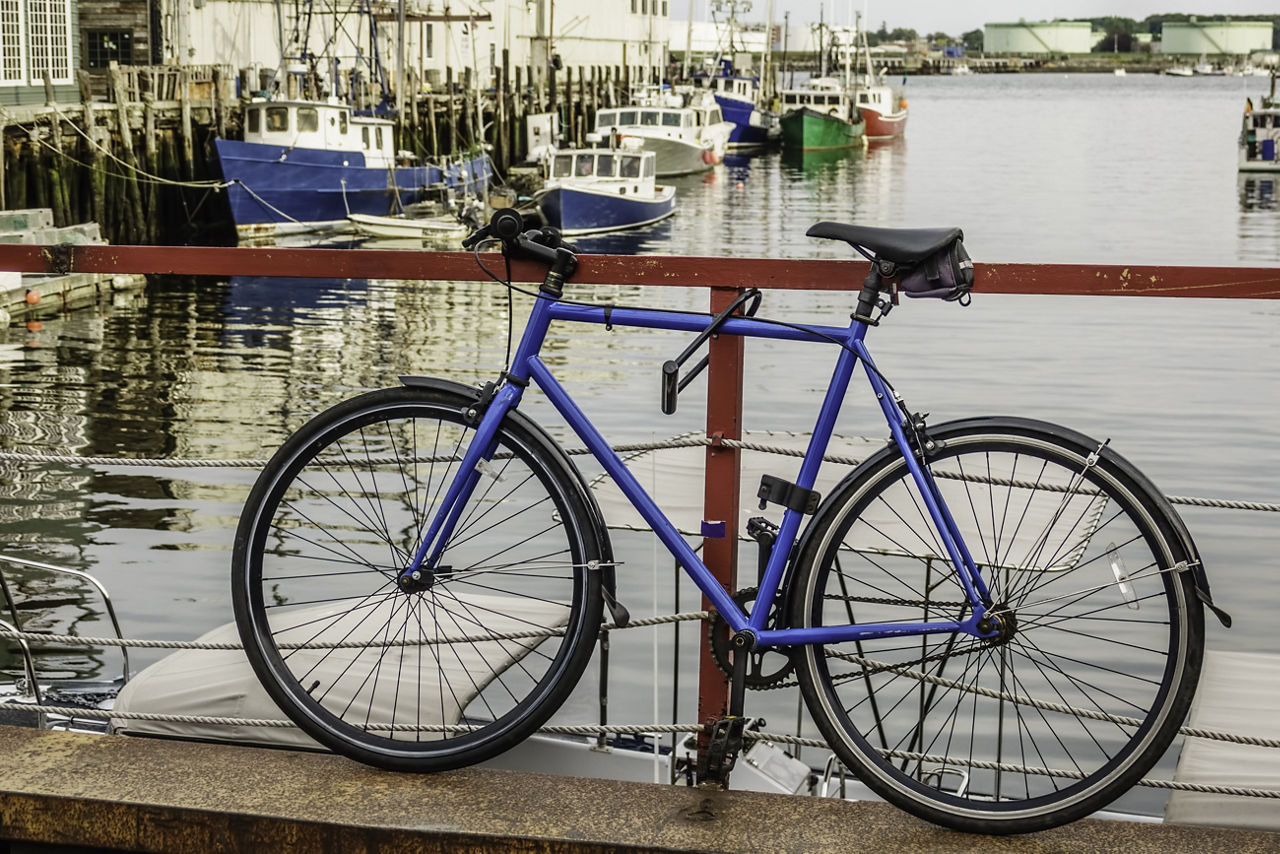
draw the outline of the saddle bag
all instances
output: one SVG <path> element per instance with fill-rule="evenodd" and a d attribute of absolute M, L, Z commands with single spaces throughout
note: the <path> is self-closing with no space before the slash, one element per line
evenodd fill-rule
<path fill-rule="evenodd" d="M 959 300 L 966 302 L 974 282 L 974 266 L 962 242 L 962 236 L 958 238 L 931 256 L 910 267 L 900 264 L 897 271 L 898 289 L 911 298 L 939 298 L 950 301 Z"/>

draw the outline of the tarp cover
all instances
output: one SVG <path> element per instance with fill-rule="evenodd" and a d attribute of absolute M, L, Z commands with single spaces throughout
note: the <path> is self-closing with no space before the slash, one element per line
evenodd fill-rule
<path fill-rule="evenodd" d="M 279 720 L 285 718 L 259 682 L 242 650 L 181 650 L 142 670 L 127 683 L 115 701 L 114 711 L 177 715 Z M 457 723 L 468 701 L 493 678 L 533 648 L 531 643 L 494 642 L 455 644 L 453 654 L 442 658 L 451 673 L 446 677 L 455 690 L 445 702 L 438 692 L 422 692 L 423 708 L 406 712 L 405 692 L 399 692 L 399 724 L 412 722 L 407 713 L 422 721 Z M 112 722 L 116 731 L 127 734 L 233 741 L 247 744 L 318 747 L 311 738 L 295 728 L 233 726 L 218 724 L 149 721 L 115 718 Z M 539 603 L 522 598 L 471 595 L 468 604 L 487 613 L 485 629 L 496 634 L 526 630 L 532 625 L 563 626 L 568 610 L 554 603 Z M 372 720 L 390 722 L 397 703 L 396 679 L 401 648 L 392 647 L 383 658 L 374 695 Z M 372 655 L 369 650 L 297 650 L 290 658 L 306 669 L 319 662 L 326 672 L 341 673 L 357 654 Z M 385 623 L 364 612 L 333 621 L 315 641 L 356 639 L 354 626 L 364 624 L 379 630 Z M 235 623 L 227 623 L 196 639 L 204 643 L 239 642 Z M 292 619 L 315 626 L 332 612 L 320 608 L 289 610 Z M 287 633 L 280 642 L 310 641 L 315 634 L 312 629 Z M 418 652 L 412 647 L 405 655 L 406 663 Z M 432 633 L 423 609 L 424 632 Z M 469 694 L 462 693 L 462 686 L 476 686 Z M 356 686 L 359 681 L 350 679 L 337 682 Z M 334 702 L 345 702 L 349 697 L 338 697 L 335 689 Z"/>

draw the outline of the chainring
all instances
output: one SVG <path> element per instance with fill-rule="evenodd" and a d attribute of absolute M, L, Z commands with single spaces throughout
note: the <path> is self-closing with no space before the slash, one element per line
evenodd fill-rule
<path fill-rule="evenodd" d="M 745 687 L 751 690 L 763 690 L 778 687 L 791 675 L 794 669 L 790 656 L 785 652 L 774 649 L 750 652 L 746 668 Z M 733 669 L 731 660 L 730 629 L 723 617 L 717 612 L 710 625 L 712 656 L 718 668 L 727 676 L 732 677 Z M 757 594 L 757 587 L 740 589 L 732 597 L 735 603 L 744 608 L 755 601 Z M 775 628 L 776 614 L 771 613 L 765 627 Z"/>

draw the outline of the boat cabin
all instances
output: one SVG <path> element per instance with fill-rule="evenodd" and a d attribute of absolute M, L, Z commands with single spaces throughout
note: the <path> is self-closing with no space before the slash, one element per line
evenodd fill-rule
<path fill-rule="evenodd" d="M 718 106 L 701 106 L 697 107 L 634 107 L 598 111 L 596 118 L 596 132 L 607 135 L 612 129 L 633 128 L 664 128 L 672 131 L 681 130 L 696 132 L 702 128 L 721 123 L 723 119 Z"/>
<path fill-rule="evenodd" d="M 1280 106 L 1254 109 L 1250 103 L 1244 114 L 1242 130 L 1239 140 L 1239 170 L 1244 171 L 1269 171 L 1280 172 Z"/>
<path fill-rule="evenodd" d="M 362 153 L 368 167 L 391 166 L 395 165 L 393 127 L 391 121 L 365 116 L 355 116 L 348 105 L 335 103 L 254 100 L 244 107 L 244 141 L 285 147 Z"/>
<path fill-rule="evenodd" d="M 815 78 L 810 81 L 808 86 L 800 89 L 784 90 L 782 94 L 782 109 L 784 113 L 806 108 L 818 112 L 844 119 L 851 117 L 851 108 L 848 93 L 834 78 Z"/>
<path fill-rule="evenodd" d="M 855 91 L 856 103 L 859 108 L 865 108 L 873 110 L 882 115 L 889 115 L 899 112 L 901 106 L 892 88 L 885 86 L 873 86 L 868 88 L 860 88 Z"/>
<path fill-rule="evenodd" d="M 627 151 L 612 149 L 588 149 L 559 152 L 553 155 L 548 162 L 548 181 L 561 184 L 617 185 L 618 195 L 636 194 L 646 187 L 651 191 L 655 180 L 655 156 L 653 152 L 643 151 Z"/>

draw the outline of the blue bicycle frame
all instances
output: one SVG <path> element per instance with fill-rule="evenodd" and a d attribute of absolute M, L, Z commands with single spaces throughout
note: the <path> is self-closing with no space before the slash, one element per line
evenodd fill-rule
<path fill-rule="evenodd" d="M 604 308 L 564 304 L 543 292 L 538 296 L 504 383 L 487 406 L 451 485 L 405 575 L 436 566 L 465 504 L 479 478 L 481 463 L 494 455 L 496 431 L 509 411 L 517 407 L 530 380 L 537 384 L 734 632 L 750 630 L 761 648 L 876 639 L 890 636 L 961 632 L 982 638 L 993 633 L 976 628 L 991 605 L 988 591 L 928 470 L 920 463 L 905 432 L 898 401 L 876 369 L 864 342 L 868 324 L 855 318 L 847 328 L 820 326 L 786 327 L 747 317 L 730 317 L 715 329 L 717 333 L 759 338 L 841 344 L 840 353 L 795 484 L 804 489 L 812 489 L 854 371 L 860 361 L 897 446 L 903 456 L 972 608 L 968 619 L 801 628 L 765 629 L 769 607 L 753 608 L 749 614 L 736 604 L 538 355 L 552 320 L 664 329 L 700 333 L 711 325 L 711 316 L 647 309 Z M 782 582 L 787 563 L 800 532 L 803 513 L 787 507 L 755 602 L 772 604 Z"/>

